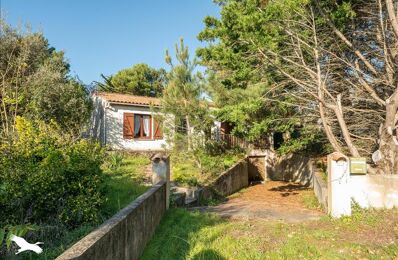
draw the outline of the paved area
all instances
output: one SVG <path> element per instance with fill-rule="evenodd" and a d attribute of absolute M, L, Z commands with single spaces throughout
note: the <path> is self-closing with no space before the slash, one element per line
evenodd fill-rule
<path fill-rule="evenodd" d="M 258 219 L 281 220 L 287 222 L 300 222 L 319 219 L 324 214 L 320 211 L 306 208 L 303 203 L 303 197 L 309 193 L 309 189 L 298 184 L 282 182 L 271 181 L 264 184 L 259 184 L 251 186 L 244 190 L 229 197 L 227 201 L 216 206 L 200 207 L 192 208 L 195 210 L 217 213 L 223 217 L 234 219 Z"/>

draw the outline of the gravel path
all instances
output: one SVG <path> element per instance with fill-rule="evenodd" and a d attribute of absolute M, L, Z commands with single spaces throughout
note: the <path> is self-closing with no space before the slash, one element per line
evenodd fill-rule
<path fill-rule="evenodd" d="M 324 215 L 321 211 L 306 208 L 303 203 L 303 196 L 309 192 L 307 188 L 298 184 L 282 182 L 271 181 L 261 184 L 251 186 L 244 190 L 229 197 L 227 201 L 216 206 L 196 207 L 191 210 L 198 210 L 202 212 L 209 212 L 216 213 L 224 217 L 234 219 L 260 219 L 279 220 L 287 222 L 301 222 L 311 220 L 317 220 Z"/>

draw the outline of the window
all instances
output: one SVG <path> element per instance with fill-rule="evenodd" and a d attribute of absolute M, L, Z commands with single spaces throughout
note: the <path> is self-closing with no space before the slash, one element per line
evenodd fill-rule
<path fill-rule="evenodd" d="M 146 115 L 129 113 L 124 113 L 123 136 L 127 139 L 151 139 L 152 133 L 152 118 L 150 115 Z"/>

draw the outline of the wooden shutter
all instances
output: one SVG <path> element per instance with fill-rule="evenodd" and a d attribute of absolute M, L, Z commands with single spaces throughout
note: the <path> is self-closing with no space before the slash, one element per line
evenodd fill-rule
<path fill-rule="evenodd" d="M 163 135 L 161 127 L 161 124 L 157 121 L 155 117 L 153 118 L 154 122 L 154 136 L 153 134 L 154 139 L 163 139 Z"/>
<path fill-rule="evenodd" d="M 133 139 L 134 137 L 134 114 L 132 113 L 124 113 L 123 128 L 123 137 L 126 139 Z"/>

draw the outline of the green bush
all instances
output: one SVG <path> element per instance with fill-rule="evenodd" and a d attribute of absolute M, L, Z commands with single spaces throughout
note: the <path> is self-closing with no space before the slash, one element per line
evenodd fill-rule
<path fill-rule="evenodd" d="M 28 223 L 60 222 L 69 227 L 75 227 L 84 223 L 91 223 L 100 221 L 99 209 L 104 200 L 100 190 L 100 186 L 102 182 L 102 171 L 100 167 L 104 157 L 104 152 L 100 145 L 89 140 L 75 140 L 62 133 L 62 129 L 53 123 L 48 124 L 38 121 L 29 121 L 20 117 L 16 121 L 17 137 L 15 141 L 0 147 L 0 209 L 0 225 Z"/>
<path fill-rule="evenodd" d="M 227 169 L 246 156 L 240 149 L 234 149 L 226 150 L 225 152 L 218 155 L 211 155 L 206 148 L 197 148 L 197 150 L 181 152 L 183 151 L 171 153 L 172 179 L 180 184 L 189 186 L 206 185 L 217 177 Z"/>
<path fill-rule="evenodd" d="M 227 143 L 223 141 L 213 140 L 207 140 L 204 148 L 207 154 L 212 155 L 220 155 L 226 152 L 227 148 Z"/>
<path fill-rule="evenodd" d="M 107 155 L 105 158 L 105 168 L 110 170 L 111 171 L 117 171 L 122 165 L 123 160 L 125 157 L 125 155 L 121 152 L 112 152 L 108 154 Z"/>

